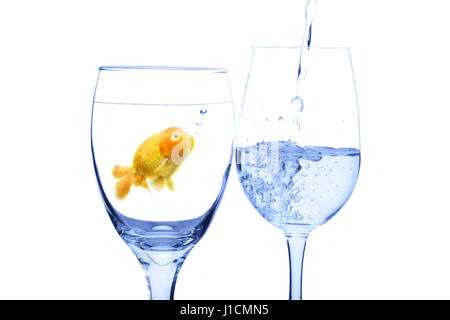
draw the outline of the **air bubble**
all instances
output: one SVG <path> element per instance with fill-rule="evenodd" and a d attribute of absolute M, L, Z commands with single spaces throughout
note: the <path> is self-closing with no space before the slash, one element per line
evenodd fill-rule
<path fill-rule="evenodd" d="M 304 108 L 304 103 L 302 98 L 298 96 L 295 96 L 291 101 L 291 106 L 300 112 L 302 112 Z"/>

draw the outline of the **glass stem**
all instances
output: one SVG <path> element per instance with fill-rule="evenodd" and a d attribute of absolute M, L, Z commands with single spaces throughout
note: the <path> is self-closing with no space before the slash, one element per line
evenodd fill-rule
<path fill-rule="evenodd" d="M 149 296 L 150 300 L 173 300 L 176 280 L 181 267 L 186 257 L 194 245 L 190 245 L 182 250 L 173 251 L 145 250 L 130 243 L 127 243 L 138 259 L 145 274 L 149 291 Z"/>
<path fill-rule="evenodd" d="M 306 244 L 307 236 L 303 235 L 286 235 L 287 242 L 289 254 L 290 274 L 290 289 L 289 300 L 302 300 L 302 279 L 303 261 L 305 248 Z"/>
<path fill-rule="evenodd" d="M 145 270 L 147 282 L 149 290 L 150 296 L 150 300 L 173 300 L 174 296 L 174 291 L 178 273 L 184 260 L 185 259 L 178 259 L 165 265 L 160 265 L 153 261 L 147 265 L 147 270 Z"/>

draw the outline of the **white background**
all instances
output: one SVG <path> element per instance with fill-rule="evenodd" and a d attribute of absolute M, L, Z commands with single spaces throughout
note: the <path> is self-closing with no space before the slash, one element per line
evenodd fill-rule
<path fill-rule="evenodd" d="M 147 299 L 147 287 L 138 262 L 116 233 L 103 207 L 94 177 L 89 146 L 90 110 L 98 66 L 112 64 L 224 66 L 229 68 L 236 109 L 240 104 L 251 45 L 297 45 L 303 26 L 303 1 L 200 0 L 166 1 L 19 1 L 0 2 L 0 227 L 0 298 L 49 299 Z M 450 299 L 450 213 L 449 196 L 450 44 L 450 5 L 447 0 L 320 0 L 312 43 L 316 46 L 351 46 L 360 102 L 362 158 L 361 174 L 356 189 L 349 202 L 335 218 L 313 232 L 307 244 L 304 268 L 304 299 Z M 244 197 L 233 169 L 222 204 L 208 232 L 188 257 L 179 275 L 175 299 L 286 299 L 288 292 L 288 257 L 283 235 L 258 215 Z"/>

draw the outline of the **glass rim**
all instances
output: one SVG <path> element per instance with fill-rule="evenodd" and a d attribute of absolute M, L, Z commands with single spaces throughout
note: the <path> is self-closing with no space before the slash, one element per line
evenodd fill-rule
<path fill-rule="evenodd" d="M 107 66 L 100 66 L 98 71 L 119 71 L 142 70 L 152 70 L 175 71 L 207 71 L 217 73 L 228 73 L 228 70 L 226 68 L 204 67 L 197 67 L 175 66 L 149 66 L 127 65 L 109 65 Z"/>

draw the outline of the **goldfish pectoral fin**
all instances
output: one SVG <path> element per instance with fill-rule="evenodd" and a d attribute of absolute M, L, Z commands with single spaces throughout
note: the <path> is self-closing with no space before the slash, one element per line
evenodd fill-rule
<path fill-rule="evenodd" d="M 167 158 L 165 159 L 164 159 L 160 165 L 153 171 L 155 173 L 159 171 L 168 160 Z"/>
<path fill-rule="evenodd" d="M 150 184 L 153 189 L 158 192 L 161 191 L 164 186 L 164 178 L 161 176 L 158 177 L 150 181 Z"/>
<path fill-rule="evenodd" d="M 118 199 L 121 200 L 125 199 L 129 192 L 132 184 L 133 182 L 133 175 L 131 174 L 126 174 L 116 183 L 116 187 L 115 194 Z"/>
<path fill-rule="evenodd" d="M 171 178 L 167 178 L 166 180 L 165 178 L 165 184 L 170 191 L 173 192 L 175 191 L 175 188 L 173 182 Z"/>
<path fill-rule="evenodd" d="M 115 165 L 113 169 L 112 174 L 115 179 L 119 179 L 125 175 L 130 172 L 130 168 L 125 166 Z"/>

